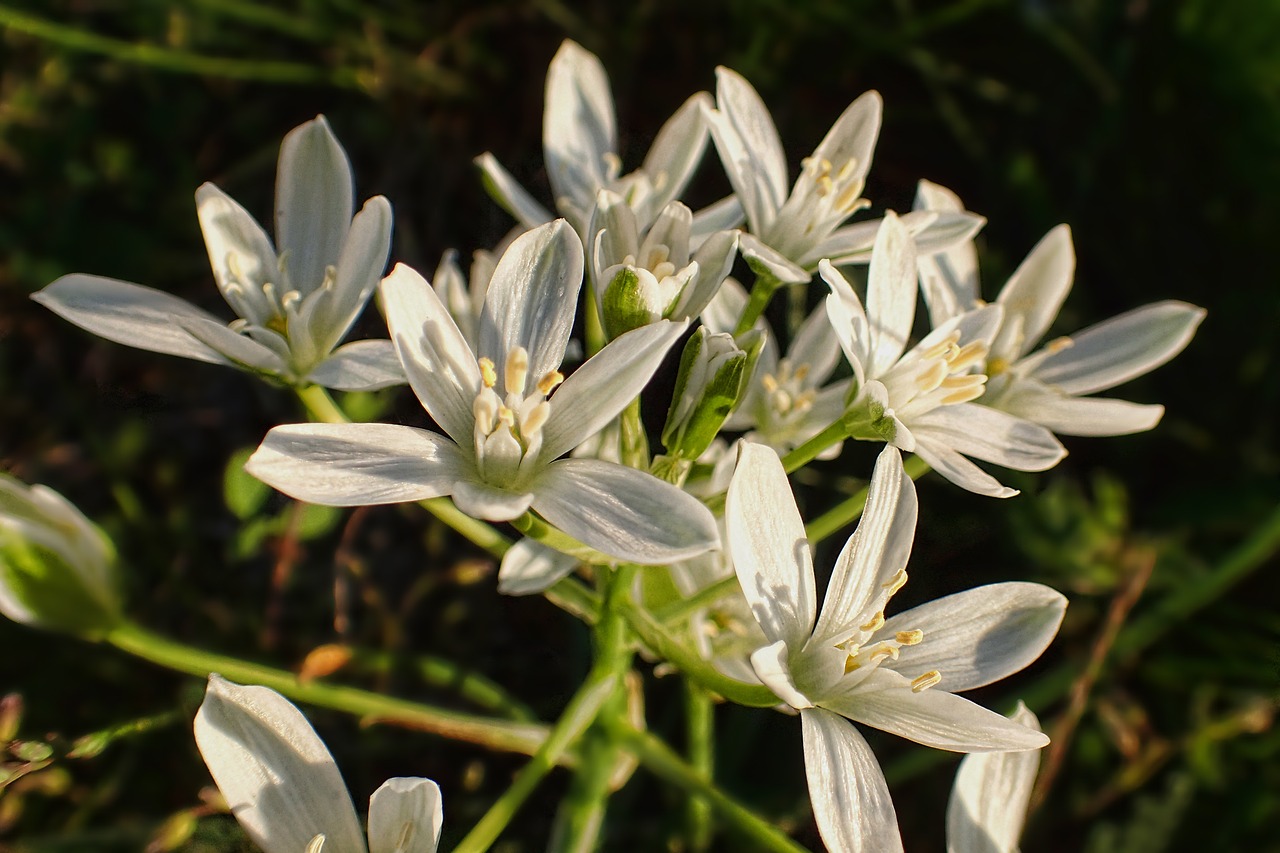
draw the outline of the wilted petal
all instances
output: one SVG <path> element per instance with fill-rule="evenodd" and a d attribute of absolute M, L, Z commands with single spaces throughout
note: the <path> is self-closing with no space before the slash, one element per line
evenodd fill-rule
<path fill-rule="evenodd" d="M 497 388 L 504 388 L 505 362 L 507 354 L 522 346 L 528 353 L 528 375 L 533 383 L 560 366 L 572 328 L 584 269 L 583 249 L 580 239 L 564 220 L 557 220 L 527 232 L 514 240 L 499 260 L 488 289 L 481 318 L 479 355 L 493 360 L 498 376 Z"/>
<path fill-rule="evenodd" d="M 1017 724 L 968 700 L 937 688 L 913 691 L 910 680 L 883 666 L 846 694 L 819 699 L 822 706 L 856 721 L 934 748 L 959 752 L 978 752 L 1038 749 L 1050 741 L 1044 734 Z"/>
<path fill-rule="evenodd" d="M 565 40 L 550 63 L 546 81 L 543 144 L 548 176 L 557 205 L 562 196 L 581 204 L 589 204 L 598 189 L 606 184 L 605 155 L 617 152 L 614 106 L 606 73 L 598 58 L 573 41 Z"/>
<path fill-rule="evenodd" d="M 576 558 L 548 547 L 532 539 L 524 538 L 512 545 L 502 557 L 498 577 L 498 591 L 503 594 L 517 596 L 540 593 L 573 571 L 580 561 Z"/>
<path fill-rule="evenodd" d="M 481 170 L 483 184 L 490 196 L 525 227 L 530 229 L 551 221 L 554 216 L 532 197 L 497 160 L 491 153 L 485 152 L 473 161 Z"/>
<path fill-rule="evenodd" d="M 700 554 L 720 546 L 719 533 L 712 513 L 694 497 L 672 485 L 636 469 L 592 459 L 567 459 L 552 463 L 536 479 L 533 508 L 550 523 L 590 547 L 621 560 L 646 565 L 668 563 Z"/>
<path fill-rule="evenodd" d="M 1206 313 L 1204 309 L 1182 302 L 1169 300 L 1143 306 L 1098 324 L 1070 337 L 1071 344 L 1045 358 L 1034 372 L 1034 377 L 1068 394 L 1079 395 L 1105 390 L 1148 372 L 1174 357 L 1188 344 Z"/>
<path fill-rule="evenodd" d="M 726 497 L 725 513 L 729 550 L 743 591 L 757 620 L 771 642 L 782 640 L 792 649 L 801 649 L 812 632 L 816 608 L 815 582 L 809 543 L 786 474 L 776 453 L 765 446 L 743 441 L 739 446 L 738 464 Z"/>
<path fill-rule="evenodd" d="M 429 778 L 397 777 L 388 780 L 371 796 L 368 820 L 369 853 L 436 853 L 442 824 L 442 802 L 439 786 Z"/>
<path fill-rule="evenodd" d="M 450 494 L 455 481 L 472 473 L 472 463 L 453 442 L 435 433 L 393 424 L 296 424 L 277 427 L 271 430 L 246 464 L 246 471 L 279 490 L 301 501 L 333 506 L 360 506 L 420 500 Z"/>
<path fill-rule="evenodd" d="M 1037 583 L 1007 582 L 979 587 L 932 601 L 891 617 L 876 635 L 889 638 L 899 631 L 923 630 L 924 640 L 916 645 L 902 647 L 892 668 L 911 680 L 934 669 L 943 676 L 936 689 L 960 692 L 981 687 L 1019 671 L 1040 657 L 1056 635 L 1067 605 L 1066 599 L 1053 589 Z"/>
<path fill-rule="evenodd" d="M 1017 853 L 1029 803 L 1041 756 L 1037 750 L 975 754 L 961 761 L 947 809 L 947 833 L 948 853 Z M 1036 716 L 1019 701 L 1019 707 L 1011 717 L 1012 721 L 1029 728 L 1040 729 Z"/>
<path fill-rule="evenodd" d="M 819 709 L 801 712 L 806 773 L 813 811 L 824 845 L 834 853 L 899 853 L 903 849 L 892 801 L 878 760 L 855 727 L 835 714 Z"/>
<path fill-rule="evenodd" d="M 273 690 L 264 687 L 236 685 L 211 674 L 206 694 L 194 722 L 196 743 L 230 809 L 252 840 L 267 853 L 297 853 L 304 850 L 315 835 L 323 834 L 330 850 L 358 853 L 366 849 L 364 837 L 348 792 L 329 752 L 298 709 Z"/>
<path fill-rule="evenodd" d="M 305 295 L 317 289 L 324 280 L 326 266 L 335 265 L 349 229 L 354 208 L 352 171 L 348 159 L 322 115 L 290 131 L 282 142 L 277 172 L 276 203 L 276 231 L 277 243 L 293 288 Z"/>
<path fill-rule="evenodd" d="M 334 351 L 331 356 L 314 369 L 306 378 L 311 382 L 326 387 L 346 391 L 370 391 L 405 383 L 406 379 L 403 368 L 391 340 L 359 340 L 343 345 Z"/>
<path fill-rule="evenodd" d="M 398 263 L 380 285 L 390 332 L 410 384 L 425 409 L 455 442 L 469 445 L 474 439 L 473 402 L 482 384 L 477 359 L 445 306 L 425 279 L 408 266 Z"/>
<path fill-rule="evenodd" d="M 226 363 L 226 358 L 194 337 L 179 324 L 185 319 L 199 319 L 223 325 L 216 317 L 175 296 L 135 284 L 92 275 L 70 274 L 61 277 L 30 298 L 77 326 L 111 341 L 155 352 L 165 353 L 212 363 Z"/>
<path fill-rule="evenodd" d="M 1042 471 L 1054 467 L 1066 454 L 1066 450 L 1047 428 L 1005 412 L 975 403 L 964 403 L 939 407 L 910 420 L 910 427 L 918 441 L 925 437 L 932 444 L 942 443 L 964 455 L 1020 471 Z"/>
<path fill-rule="evenodd" d="M 551 414 L 543 429 L 543 441 L 540 457 L 545 463 L 554 460 L 599 431 L 641 392 L 661 363 L 670 347 L 683 332 L 688 324 L 660 321 L 622 334 L 571 374 L 550 398 Z"/>

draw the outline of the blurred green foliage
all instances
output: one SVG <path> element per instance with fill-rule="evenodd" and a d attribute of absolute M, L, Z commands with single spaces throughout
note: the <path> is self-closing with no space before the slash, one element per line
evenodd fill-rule
<path fill-rule="evenodd" d="M 662 120 L 723 63 L 745 74 L 772 108 L 795 168 L 850 99 L 869 87 L 885 94 L 886 120 L 867 192 L 879 207 L 906 209 L 917 177 L 945 183 L 991 222 L 982 235 L 984 290 L 990 296 L 1040 236 L 1059 221 L 1072 224 L 1078 257 L 1077 284 L 1059 321 L 1066 332 L 1154 299 L 1180 298 L 1210 309 L 1196 340 L 1176 362 L 1124 388 L 1124 397 L 1166 404 L 1166 419 L 1154 433 L 1110 440 L 1068 439 L 1071 455 L 1054 473 L 1017 480 L 1025 496 L 997 506 L 930 480 L 923 485 L 921 532 L 902 606 L 994 579 L 1038 579 L 1064 589 L 1073 601 L 1061 639 L 1045 660 L 992 702 L 1011 705 L 1018 689 L 1037 697 L 1050 726 L 1131 577 L 1134 548 L 1153 549 L 1156 569 L 1124 621 L 1024 848 L 1050 851 L 1275 850 L 1280 814 L 1280 622 L 1277 563 L 1280 282 L 1275 239 L 1280 222 L 1280 7 L 1272 3 L 1018 0 L 674 3 L 363 0 L 187 0 L 7 0 L 0 16 L 0 469 L 60 489 L 111 534 L 127 564 L 131 615 L 157 631 L 234 654 L 296 666 L 312 648 L 337 640 L 390 654 L 390 666 L 346 676 L 371 687 L 465 707 L 465 701 L 416 677 L 406 652 L 435 653 L 488 676 L 551 718 L 585 671 L 587 635 L 543 602 L 497 598 L 489 563 L 415 509 L 301 510 L 238 472 L 240 462 L 271 425 L 303 417 L 291 398 L 235 372 L 127 349 L 88 337 L 25 299 L 66 271 L 92 272 L 160 287 L 218 311 L 190 193 L 212 179 L 258 216 L 270 211 L 276 147 L 287 129 L 324 111 L 354 161 L 360 198 L 385 192 L 397 211 L 393 256 L 429 273 L 444 250 L 491 247 L 510 223 L 483 195 L 469 158 L 489 149 L 545 199 L 540 147 L 543 73 L 561 38 L 572 37 L 603 57 L 619 104 L 623 160 L 635 164 Z M 0 843 L 18 851 L 247 849 L 233 823 L 200 793 L 210 783 L 188 731 L 200 686 L 99 648 L 0 622 L 0 690 L 24 697 L 0 706 Z M 502 789 L 519 760 L 315 711 L 357 801 L 389 775 L 432 775 L 446 790 L 446 849 Z M 719 772 L 727 787 L 815 845 L 794 731 L 755 711 L 720 709 Z M 909 850 L 941 849 L 943 805 L 954 764 L 887 738 L 872 741 L 886 757 Z M 680 820 L 672 795 L 638 774 L 609 813 L 606 849 L 661 849 Z M 807 506 L 820 512 L 847 492 L 848 475 L 870 469 L 861 447 L 805 482 Z M 562 781 L 541 790 L 501 850 L 541 849 Z M 422 412 L 403 394 L 364 396 L 358 416 L 419 424 Z M 675 686 L 652 678 L 650 726 L 679 737 Z M 718 198 L 728 187 L 712 156 L 695 187 L 696 202 Z M 91 755 L 74 755 L 77 736 L 120 730 Z"/>

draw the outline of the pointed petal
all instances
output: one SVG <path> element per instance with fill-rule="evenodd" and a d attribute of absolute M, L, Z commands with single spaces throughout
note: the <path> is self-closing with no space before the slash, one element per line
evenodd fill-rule
<path fill-rule="evenodd" d="M 270 331 L 261 336 L 261 340 L 237 332 L 217 320 L 198 317 L 188 317 L 175 320 L 174 324 L 197 341 L 215 351 L 227 362 L 241 368 L 268 374 L 283 375 L 288 372 L 284 358 L 267 343 L 277 342 L 287 356 L 287 343 Z"/>
<path fill-rule="evenodd" d="M 729 550 L 739 581 L 753 613 L 771 642 L 782 640 L 792 649 L 801 649 L 812 632 L 816 608 L 815 582 L 810 549 L 788 480 L 776 452 L 762 445 L 744 442 L 739 445 L 738 463 L 726 497 L 725 515 Z"/>
<path fill-rule="evenodd" d="M 282 286 L 276 253 L 264 230 L 244 208 L 212 183 L 204 183 L 195 193 L 198 218 L 217 285 L 225 300 L 237 314 L 253 323 L 262 325 L 274 315 L 274 309 L 262 290 L 263 283 L 272 283 L 278 288 Z"/>
<path fill-rule="evenodd" d="M 551 413 L 543 429 L 543 442 L 540 457 L 545 463 L 556 459 L 600 430 L 640 393 L 659 366 L 671 346 L 682 334 L 688 324 L 661 321 L 627 332 L 612 341 L 575 371 L 550 397 Z"/>
<path fill-rule="evenodd" d="M 914 320 L 917 295 L 916 253 L 909 235 L 897 216 L 891 211 L 886 214 L 877 236 L 869 268 L 866 305 L 870 339 L 870 362 L 867 366 L 868 375 L 880 377 L 895 363 L 905 350 Z"/>
<path fill-rule="evenodd" d="M 1031 795 L 1041 756 L 1038 750 L 973 754 L 961 761 L 947 809 L 947 833 L 948 853 L 1017 853 Z M 1010 719 L 1029 728 L 1040 729 L 1039 721 L 1020 701 L 1018 709 Z"/>
<path fill-rule="evenodd" d="M 648 205 L 649 210 L 656 212 L 681 195 L 701 160 L 707 144 L 709 132 L 705 115 L 714 103 L 707 92 L 698 92 L 689 98 L 662 126 L 644 160 L 642 168 L 655 185 L 655 192 Z"/>
<path fill-rule="evenodd" d="M 431 779 L 411 777 L 390 778 L 371 795 L 368 820 L 369 853 L 436 853 L 442 825 L 442 801 L 439 786 Z"/>
<path fill-rule="evenodd" d="M 806 283 L 813 277 L 804 268 L 775 249 L 766 244 L 753 234 L 744 232 L 739 239 L 740 254 L 757 275 L 768 275 L 785 284 L 796 283 Z"/>
<path fill-rule="evenodd" d="M 1003 485 L 953 448 L 947 443 L 932 436 L 926 430 L 915 439 L 914 452 L 934 470 L 947 480 L 973 493 L 999 498 L 1008 498 L 1018 495 L 1019 491 Z"/>
<path fill-rule="evenodd" d="M 410 384 L 427 412 L 456 443 L 471 446 L 475 425 L 473 403 L 482 385 L 477 360 L 447 309 L 425 279 L 408 266 L 398 263 L 380 285 L 390 333 Z"/>
<path fill-rule="evenodd" d="M 920 274 L 922 292 L 929 310 L 932 326 L 937 327 L 947 320 L 974 307 L 980 297 L 977 252 L 972 240 L 965 240 L 950 248 L 933 254 L 920 256 L 917 260 Z M 920 180 L 913 209 L 953 213 L 964 213 L 964 206 L 959 197 L 949 189 L 925 180 Z"/>
<path fill-rule="evenodd" d="M 558 207 L 563 196 L 583 206 L 589 206 L 594 199 L 596 191 L 606 185 L 605 156 L 617 152 L 615 113 L 607 75 L 599 59 L 573 41 L 565 40 L 551 61 L 546 81 L 543 143 L 548 177 Z"/>
<path fill-rule="evenodd" d="M 293 288 L 305 295 L 319 288 L 324 280 L 326 267 L 336 264 L 350 226 L 354 208 L 352 171 L 347 157 L 322 115 L 290 131 L 282 142 L 277 171 L 276 200 L 276 233 L 278 245 Z"/>
<path fill-rule="evenodd" d="M 240 686 L 211 674 L 205 698 L 194 721 L 196 743 L 221 793 L 249 837 L 267 853 L 299 853 L 316 834 L 323 834 L 332 850 L 365 851 L 364 835 L 344 783 L 329 752 L 298 709 L 272 689 L 256 686 Z"/>
<path fill-rule="evenodd" d="M 1143 306 L 1093 326 L 1071 337 L 1071 345 L 1051 354 L 1041 362 L 1033 375 L 1042 382 L 1055 386 L 1067 394 L 1080 395 L 1106 390 L 1152 370 L 1174 357 L 1188 344 L 1206 313 L 1204 309 L 1182 302 L 1168 300 Z"/>
<path fill-rule="evenodd" d="M 495 522 L 510 521 L 525 513 L 529 508 L 534 498 L 532 493 L 505 490 L 489 485 L 468 472 L 468 475 L 452 484 L 452 498 L 460 510 L 473 517 Z"/>
<path fill-rule="evenodd" d="M 974 403 L 964 403 L 940 407 L 910 420 L 910 428 L 918 440 L 925 436 L 930 443 L 944 443 L 961 454 L 1020 471 L 1043 471 L 1053 467 L 1065 457 L 1067 451 L 1048 429 L 1040 425 L 1004 412 Z"/>
<path fill-rule="evenodd" d="M 612 266 L 624 263 L 629 254 L 634 260 L 640 256 L 639 235 L 635 213 L 620 195 L 609 190 L 602 190 L 597 194 L 587 231 L 590 258 L 592 263 L 592 277 L 597 299 L 602 301 L 605 290 L 611 282 L 604 278 L 604 271 Z"/>
<path fill-rule="evenodd" d="M 972 239 L 986 223 L 985 218 L 969 212 L 953 213 L 915 210 L 901 216 L 900 220 L 911 236 L 918 255 L 923 256 L 946 250 Z M 839 228 L 805 255 L 800 261 L 807 266 L 825 257 L 835 264 L 866 263 L 870 258 L 874 240 L 881 223 L 878 218 L 858 222 Z"/>
<path fill-rule="evenodd" d="M 1042 238 L 1023 261 L 1000 292 L 996 302 L 1005 308 L 1006 328 L 1020 328 L 1019 340 L 1011 341 L 998 340 L 993 353 L 1011 361 L 1029 352 L 1043 336 L 1056 317 L 1071 287 L 1075 266 L 1075 258 L 1069 226 L 1058 225 Z"/>
<path fill-rule="evenodd" d="M 391 341 L 378 339 L 355 341 L 340 347 L 306 377 L 310 382 L 330 388 L 346 391 L 370 391 L 395 385 L 404 384 L 407 380 L 402 366 Z"/>
<path fill-rule="evenodd" d="M 696 250 L 710 235 L 719 232 L 738 228 L 744 222 L 745 214 L 739 201 L 735 195 L 731 195 L 694 213 L 690 237 L 691 247 Z"/>
<path fill-rule="evenodd" d="M 785 155 L 776 128 L 766 107 L 753 87 L 740 75 L 728 68 L 717 67 L 716 109 L 708 114 L 710 130 L 730 182 L 744 210 L 753 231 L 760 232 L 769 227 L 787 196 L 788 185 Z"/>
<path fill-rule="evenodd" d="M 499 260 L 490 283 L 481 319 L 479 355 L 492 359 L 498 374 L 498 388 L 504 388 L 505 359 L 517 346 L 524 347 L 529 357 L 528 374 L 532 383 L 560 366 L 572 327 L 584 270 L 583 248 L 580 239 L 563 219 L 531 230 L 515 239 Z"/>
<path fill-rule="evenodd" d="M 498 577 L 498 591 L 503 594 L 517 596 L 540 593 L 573 571 L 580 561 L 576 558 L 553 549 L 531 539 L 522 538 L 506 551 L 501 560 Z"/>
<path fill-rule="evenodd" d="M 936 688 L 949 692 L 961 692 L 991 684 L 1025 668 L 1042 654 L 1056 635 L 1067 605 L 1067 599 L 1053 589 L 1037 583 L 1011 582 L 986 585 L 935 600 L 893 616 L 877 633 L 877 637 L 890 637 L 898 631 L 922 630 L 925 638 L 917 645 L 901 647 L 898 660 L 890 666 L 910 680 L 936 669 L 943 676 Z"/>
<path fill-rule="evenodd" d="M 476 157 L 474 161 L 481 171 L 482 182 L 485 189 L 492 199 L 510 214 L 528 230 L 553 220 L 553 214 L 533 198 L 497 160 L 491 153 L 486 152 Z"/>
<path fill-rule="evenodd" d="M 696 250 L 693 260 L 699 267 L 695 283 L 683 292 L 677 307 L 669 316 L 673 319 L 692 319 L 700 314 L 712 300 L 733 267 L 738 251 L 740 232 L 728 230 L 710 235 Z"/>
<path fill-rule="evenodd" d="M 806 773 L 813 811 L 824 845 L 834 853 L 900 853 L 903 849 L 893 805 L 882 770 L 873 752 L 853 725 L 828 711 L 814 709 L 801 712 Z"/>
<path fill-rule="evenodd" d="M 1042 425 L 1060 435 L 1095 436 L 1111 436 L 1126 435 L 1151 429 L 1157 425 L 1165 411 L 1163 405 L 1149 405 L 1108 398 L 1077 397 L 1064 394 L 1033 379 L 1018 379 L 1013 389 L 999 397 L 998 407 L 1016 416 Z"/>
<path fill-rule="evenodd" d="M 847 107 L 828 132 L 813 154 L 814 159 L 829 161 L 838 172 L 851 160 L 854 164 L 854 172 L 858 177 L 858 184 L 862 183 L 869 170 L 881 125 L 883 102 L 878 92 L 870 90 L 860 96 Z"/>
<path fill-rule="evenodd" d="M 879 455 L 868 490 L 867 503 L 857 529 L 844 546 L 834 568 L 810 645 L 823 644 L 846 637 L 857 628 L 869 604 L 877 598 L 882 598 L 900 570 L 905 569 L 914 540 L 918 511 L 917 499 L 913 481 L 904 472 L 900 453 L 896 447 L 886 446 Z"/>
<path fill-rule="evenodd" d="M 318 352 L 325 353 L 332 351 L 344 337 L 366 305 L 385 269 L 390 250 L 392 215 L 390 204 L 383 196 L 369 199 L 351 222 L 350 228 L 338 259 L 333 289 L 322 296 L 310 321 L 310 327 Z"/>
<path fill-rule="evenodd" d="M 868 318 L 860 299 L 842 274 L 829 261 L 822 261 L 819 266 L 819 272 L 831 291 L 825 301 L 826 310 L 831 324 L 847 360 L 853 369 L 857 385 L 861 388 L 869 377 L 875 379 L 875 375 L 867 373 L 871 356 L 869 345 Z"/>
<path fill-rule="evenodd" d="M 853 689 L 844 694 L 822 700 L 822 706 L 862 723 L 934 748 L 960 752 L 978 752 L 1038 749 L 1050 741 L 1044 734 L 1017 724 L 968 700 L 935 687 L 914 693 L 910 680 L 882 666 Z"/>
<path fill-rule="evenodd" d="M 453 442 L 435 433 L 393 424 L 295 424 L 276 427 L 270 431 L 245 466 L 249 473 L 297 500 L 332 506 L 359 506 L 413 501 L 450 494 L 454 481 L 472 472 L 472 463 Z"/>
<path fill-rule="evenodd" d="M 549 522 L 587 546 L 622 560 L 643 565 L 663 564 L 683 559 L 720 547 L 719 533 L 713 516 L 700 501 L 676 487 L 636 469 L 592 459 L 565 459 L 550 464 L 536 481 L 533 508 Z"/>
<path fill-rule="evenodd" d="M 170 294 L 123 281 L 83 274 L 69 274 L 61 277 L 30 298 L 77 326 L 114 342 L 147 350 L 214 363 L 226 363 L 226 358 L 197 339 L 179 325 L 181 319 L 196 318 L 223 325 L 217 318 Z"/>

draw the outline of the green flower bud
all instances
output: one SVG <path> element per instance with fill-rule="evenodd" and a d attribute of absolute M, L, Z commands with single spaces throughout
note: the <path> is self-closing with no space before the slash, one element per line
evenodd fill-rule
<path fill-rule="evenodd" d="M 694 460 L 704 452 L 718 433 L 725 420 L 740 401 L 764 341 L 763 333 L 755 330 L 745 333 L 738 342 L 727 333 L 709 333 L 706 327 L 699 327 L 684 348 L 671 406 L 661 439 L 669 455 L 686 460 Z"/>
<path fill-rule="evenodd" d="M 103 533 L 62 496 L 42 485 L 28 486 L 11 477 L 0 475 L 0 613 L 24 624 L 81 634 L 97 634 L 107 631 L 120 620 L 121 605 L 113 546 Z"/>

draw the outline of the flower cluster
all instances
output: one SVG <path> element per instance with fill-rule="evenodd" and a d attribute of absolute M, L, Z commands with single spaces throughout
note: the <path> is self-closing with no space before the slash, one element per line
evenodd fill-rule
<path fill-rule="evenodd" d="M 947 819 L 953 851 L 1014 848 L 1039 747 L 1049 742 L 1028 711 L 1008 719 L 957 694 L 1002 680 L 1035 661 L 1055 637 L 1067 600 L 1041 583 L 1007 582 L 963 591 L 894 614 L 917 532 L 917 491 L 903 453 L 969 492 L 1003 499 L 1018 494 L 972 460 L 1032 473 L 1055 467 L 1067 453 L 1057 436 L 1119 435 L 1155 427 L 1163 408 L 1089 396 L 1160 366 L 1188 345 L 1204 310 L 1174 301 L 1152 304 L 1037 349 L 1068 293 L 1075 263 L 1066 225 L 1049 232 L 990 304 L 980 299 L 973 237 L 986 221 L 941 187 L 921 181 L 915 211 L 860 216 L 884 106 L 875 91 L 856 97 L 790 180 L 782 140 L 762 99 L 739 73 L 718 68 L 715 94 L 695 93 L 660 130 L 643 164 L 623 175 L 613 101 L 601 61 L 566 41 L 548 71 L 543 144 L 552 203 L 544 206 L 488 153 L 477 159 L 488 189 L 519 224 L 501 248 L 479 252 L 468 277 L 448 251 L 431 281 L 403 262 L 390 269 L 391 204 L 379 195 L 354 214 L 351 166 L 323 117 L 290 131 L 279 152 L 275 244 L 247 212 L 210 183 L 195 193 L 217 289 L 240 318 L 229 324 L 164 292 L 92 275 L 64 275 L 34 297 L 62 317 L 109 340 L 247 370 L 296 391 L 317 421 L 273 427 L 245 466 L 251 474 L 297 500 L 340 507 L 419 502 L 502 559 L 499 591 L 515 594 L 577 590 L 573 607 L 595 630 L 597 667 L 561 722 L 542 736 L 539 769 L 587 726 L 604 742 L 618 733 L 597 719 L 638 648 L 716 695 L 800 715 L 810 799 L 820 836 L 831 851 L 901 851 L 896 813 L 877 759 L 854 722 L 942 750 L 1003 756 L 965 760 Z M 441 827 L 440 790 L 427 779 L 390 779 L 370 800 L 367 839 L 330 755 L 297 709 L 278 693 L 213 677 L 195 723 L 197 743 L 234 816 L 265 851 L 434 851 Z M 0 611 L 22 622 L 70 630 L 111 630 L 121 620 L 112 553 L 100 533 L 55 493 L 0 478 Z M 866 488 L 861 516 L 819 597 L 813 550 L 787 475 L 810 461 L 835 459 L 847 439 L 883 444 Z M 349 422 L 324 389 L 368 390 L 406 383 L 421 404 L 423 425 Z M 716 152 L 732 195 L 695 213 L 682 197 L 709 152 Z M 376 289 L 389 336 L 341 344 Z M 790 322 L 763 316 L 777 293 L 790 296 Z M 652 377 L 679 360 L 669 401 Z M 994 785 L 1018 790 L 1003 813 L 987 797 Z M 613 747 L 574 755 L 585 779 L 596 752 L 611 757 Z M 652 403 L 665 403 L 665 427 L 644 423 Z M 930 328 L 916 335 L 922 293 Z M 511 542 L 503 524 L 528 537 Z"/>

